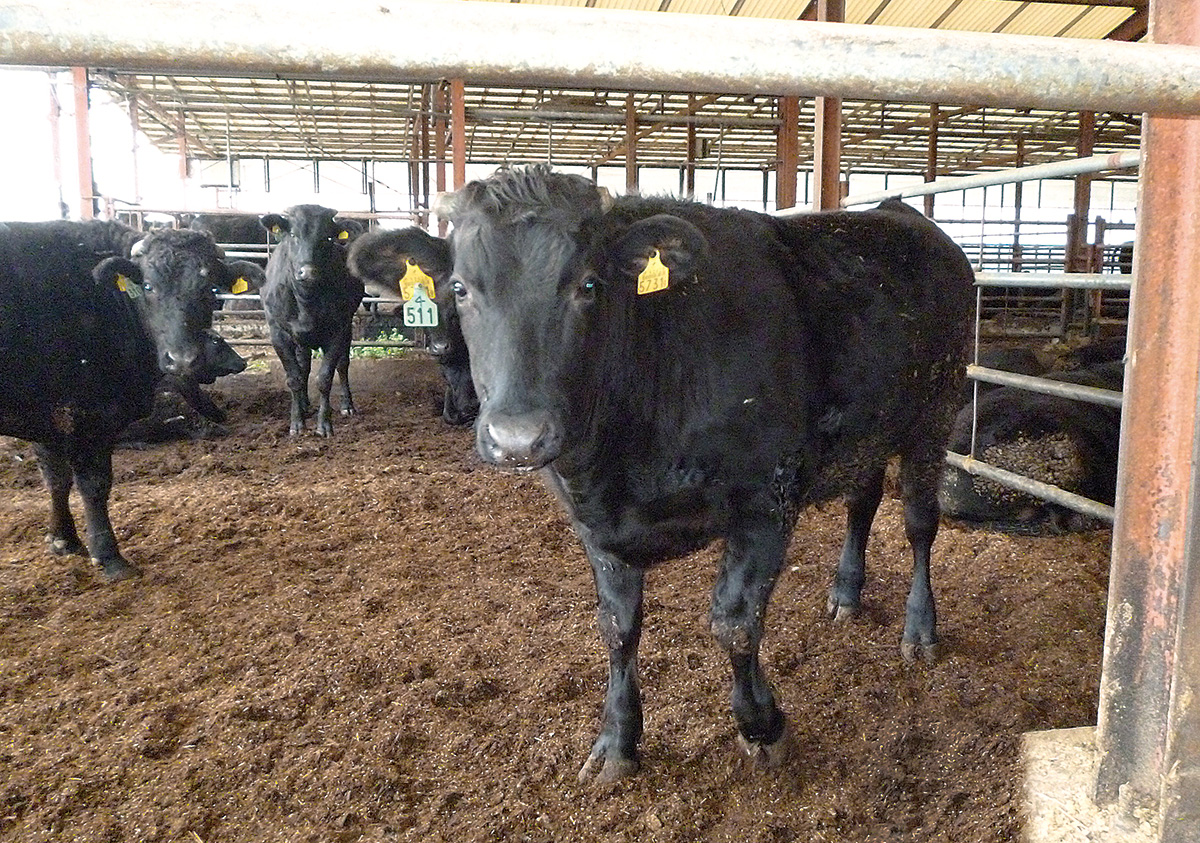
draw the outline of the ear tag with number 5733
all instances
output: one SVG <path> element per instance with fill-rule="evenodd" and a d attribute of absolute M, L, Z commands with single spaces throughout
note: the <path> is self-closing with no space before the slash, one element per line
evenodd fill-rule
<path fill-rule="evenodd" d="M 404 276 L 400 278 L 399 282 L 401 297 L 405 302 L 414 298 L 415 290 L 419 287 L 424 287 L 429 298 L 436 298 L 436 293 L 433 280 L 428 274 L 424 272 L 416 262 L 409 258 L 406 262 L 406 270 Z"/>
<path fill-rule="evenodd" d="M 642 295 L 659 291 L 667 288 L 669 281 L 669 268 L 662 262 L 657 249 L 649 256 L 646 266 L 638 276 L 637 294 Z"/>

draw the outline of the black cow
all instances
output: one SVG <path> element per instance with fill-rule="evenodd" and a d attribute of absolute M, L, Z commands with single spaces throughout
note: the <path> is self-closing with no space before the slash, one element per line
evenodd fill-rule
<path fill-rule="evenodd" d="M 569 513 L 595 573 L 600 633 L 609 650 L 609 678 L 602 729 L 579 776 L 609 780 L 634 773 L 643 721 L 636 669 L 645 569 L 723 538 L 726 546 L 712 598 L 711 629 L 733 662 L 732 707 L 743 747 L 757 760 L 771 764 L 783 756 L 785 721 L 757 658 L 767 605 L 801 506 L 848 494 L 848 531 L 827 609 L 840 618 L 859 607 L 866 544 L 890 455 L 899 455 L 906 530 L 915 559 L 902 642 L 905 658 L 931 657 L 937 640 L 928 555 L 938 527 L 937 487 L 947 434 L 962 381 L 972 306 L 972 270 L 960 249 L 919 213 L 893 201 L 874 211 L 781 218 L 666 199 L 624 197 L 607 206 L 588 180 L 537 166 L 501 171 L 454 194 L 444 208 L 454 225 L 452 286 L 481 407 L 476 424 L 478 453 L 490 464 L 540 470 Z"/>
<path fill-rule="evenodd" d="M 325 437 L 333 434 L 330 394 L 335 368 L 342 384 L 342 415 L 352 415 L 354 408 L 348 377 L 349 360 L 354 314 L 364 295 L 363 284 L 347 270 L 345 242 L 352 236 L 347 227 L 335 220 L 336 211 L 317 205 L 296 205 L 281 214 L 264 214 L 261 222 L 279 241 L 266 267 L 266 281 L 260 292 L 273 345 L 282 363 L 291 395 L 290 434 L 301 434 L 309 408 L 308 385 L 313 350 L 321 349 L 323 354 L 317 378 L 319 399 L 315 432 Z"/>
<path fill-rule="evenodd" d="M 119 552 L 106 507 L 112 482 L 111 454 L 115 439 L 127 424 L 148 414 L 162 373 L 193 387 L 213 375 L 209 330 L 216 291 L 228 290 L 236 278 L 263 270 L 246 262 L 227 262 L 210 237 L 199 232 L 167 230 L 144 235 L 116 222 L 9 223 L 0 226 L 0 385 L 0 433 L 32 441 L 52 500 L 49 548 L 56 554 L 84 552 L 67 504 L 73 481 L 83 497 L 89 552 L 109 580 L 124 579 L 138 572 Z"/>
<path fill-rule="evenodd" d="M 1109 505 L 1114 502 L 1120 425 L 1120 409 L 1011 387 L 1000 387 L 979 398 L 977 411 L 969 404 L 960 410 L 952 431 L 949 448 L 956 453 L 970 454 L 972 428 L 976 429 L 976 456 L 982 461 Z M 939 495 L 942 511 L 949 517 L 1008 532 L 1053 533 L 1099 527 L 1097 520 L 951 466 L 945 469 Z M 1124 365 L 1120 359 L 1077 370 L 1045 374 L 1050 379 L 1119 391 L 1123 384 Z"/>
<path fill-rule="evenodd" d="M 462 333 L 449 281 L 452 264 L 449 243 L 416 227 L 374 232 L 356 241 L 350 250 L 348 261 L 351 272 L 369 285 L 381 287 L 391 295 L 401 296 L 400 283 L 411 261 L 433 280 L 439 317 L 437 327 L 429 330 L 429 350 L 438 363 L 446 384 L 442 413 L 443 420 L 452 425 L 469 425 L 478 414 L 479 402 L 471 380 L 468 351 Z"/>

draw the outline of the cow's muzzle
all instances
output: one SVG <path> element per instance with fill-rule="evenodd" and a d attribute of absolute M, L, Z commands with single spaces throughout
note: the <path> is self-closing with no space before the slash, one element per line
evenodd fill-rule
<path fill-rule="evenodd" d="M 513 468 L 540 468 L 550 463 L 561 454 L 563 443 L 562 428 L 548 412 L 535 412 L 517 415 L 492 414 L 480 418 L 477 429 L 477 449 L 484 460 L 495 465 Z"/>

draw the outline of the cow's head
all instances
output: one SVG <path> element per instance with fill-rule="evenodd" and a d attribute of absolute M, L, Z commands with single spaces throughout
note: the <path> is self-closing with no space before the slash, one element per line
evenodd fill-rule
<path fill-rule="evenodd" d="M 159 367 L 166 374 L 203 381 L 209 377 L 207 348 L 217 294 L 262 282 L 263 270 L 249 261 L 228 261 L 209 235 L 197 231 L 167 229 L 152 233 L 134 244 L 128 258 L 112 257 L 102 262 L 93 273 L 98 283 L 112 283 L 134 303 L 146 332 L 154 340 Z"/>
<path fill-rule="evenodd" d="M 627 367 L 630 344 L 653 342 L 631 330 L 631 321 L 640 307 L 656 307 L 679 291 L 669 289 L 647 296 L 638 295 L 638 278 L 654 259 L 678 279 L 689 278 L 705 254 L 706 244 L 699 231 L 682 219 L 664 215 L 642 220 L 624 217 L 617 207 L 606 213 L 604 197 L 589 180 L 536 166 L 501 171 L 490 178 L 469 184 L 444 205 L 454 224 L 452 289 L 471 362 L 471 372 L 481 404 L 477 428 L 477 450 L 487 462 L 521 468 L 540 468 L 559 458 L 588 430 L 594 410 L 614 387 L 614 368 Z"/>
<path fill-rule="evenodd" d="M 438 311 L 438 326 L 428 329 L 429 351 L 439 364 L 447 384 L 442 415 L 445 422 L 458 425 L 471 423 L 478 412 L 479 404 L 470 375 L 468 350 L 462 332 L 449 279 L 453 265 L 449 243 L 416 227 L 370 233 L 355 241 L 348 255 L 348 268 L 371 290 L 383 296 L 403 299 L 407 293 L 405 279 L 428 277 L 434 288 L 432 292 Z"/>

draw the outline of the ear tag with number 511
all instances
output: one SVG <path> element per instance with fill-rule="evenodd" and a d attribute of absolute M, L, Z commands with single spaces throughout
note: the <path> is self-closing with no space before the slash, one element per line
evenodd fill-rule
<path fill-rule="evenodd" d="M 638 276 L 637 294 L 642 295 L 659 291 L 667 288 L 669 281 L 669 268 L 662 262 L 657 249 L 649 256 L 646 266 Z"/>
<path fill-rule="evenodd" d="M 405 326 L 409 327 L 432 328 L 438 326 L 438 311 L 435 303 L 427 296 L 423 285 L 417 285 L 414 290 L 413 297 L 403 305 L 403 318 Z"/>

